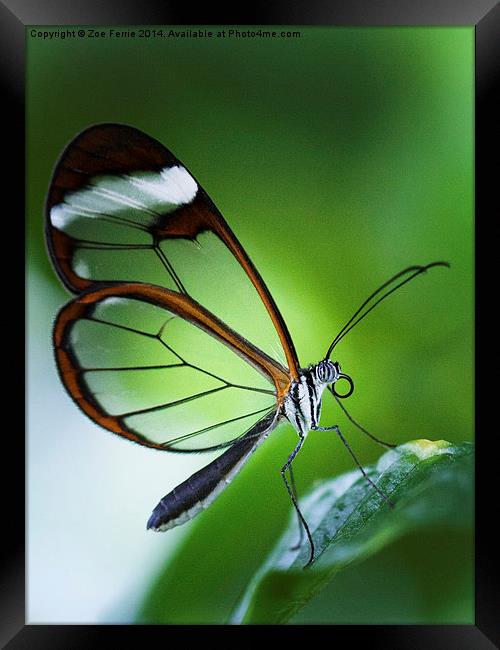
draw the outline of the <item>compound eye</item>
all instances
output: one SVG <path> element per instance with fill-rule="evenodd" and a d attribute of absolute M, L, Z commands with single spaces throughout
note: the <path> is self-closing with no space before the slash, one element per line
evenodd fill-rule
<path fill-rule="evenodd" d="M 329 384 L 333 382 L 337 379 L 340 370 L 337 363 L 333 363 L 328 360 L 324 360 L 319 363 L 316 370 L 318 380 L 322 383 Z"/>
<path fill-rule="evenodd" d="M 348 397 L 353 393 L 354 389 L 354 384 L 351 378 L 347 374 L 340 373 L 336 383 L 332 385 L 332 391 L 335 396 L 341 399 L 344 399 Z M 346 381 L 348 385 L 348 390 L 340 393 L 336 389 L 339 381 L 343 380 Z"/>

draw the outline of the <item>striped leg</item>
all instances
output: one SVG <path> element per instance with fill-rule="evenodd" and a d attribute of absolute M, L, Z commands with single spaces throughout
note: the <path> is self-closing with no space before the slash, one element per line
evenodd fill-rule
<path fill-rule="evenodd" d="M 328 427 L 322 427 L 317 425 L 312 428 L 318 431 L 329 431 L 334 430 L 338 435 L 354 460 L 361 472 L 364 477 L 370 484 L 383 498 L 387 502 L 390 507 L 394 507 L 394 502 L 390 500 L 388 496 L 371 480 L 358 460 L 347 441 L 341 432 L 338 426 L 336 425 Z"/>
<path fill-rule="evenodd" d="M 303 516 L 298 505 L 297 498 L 286 477 L 286 471 L 291 469 L 291 465 L 295 457 L 300 450 L 303 444 L 305 439 L 304 437 L 300 437 L 298 444 L 290 455 L 286 463 L 281 470 L 281 474 L 288 492 L 298 516 L 300 522 L 305 530 L 310 546 L 310 557 L 304 568 L 310 565 L 314 558 L 314 545 L 310 531 L 306 521 Z"/>

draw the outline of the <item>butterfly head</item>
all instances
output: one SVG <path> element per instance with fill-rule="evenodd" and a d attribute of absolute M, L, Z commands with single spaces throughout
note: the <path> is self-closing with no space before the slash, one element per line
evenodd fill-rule
<path fill-rule="evenodd" d="M 333 362 L 329 359 L 324 359 L 318 363 L 315 369 L 315 372 L 318 382 L 322 384 L 327 384 L 329 389 L 336 397 L 343 398 L 349 397 L 354 392 L 354 384 L 350 376 L 341 372 L 340 364 L 337 361 Z M 347 392 L 337 392 L 336 387 L 336 381 L 343 380 L 348 383 L 348 388 Z"/>

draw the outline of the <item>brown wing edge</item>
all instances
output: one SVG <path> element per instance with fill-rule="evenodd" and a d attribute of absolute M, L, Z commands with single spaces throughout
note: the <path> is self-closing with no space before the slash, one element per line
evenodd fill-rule
<path fill-rule="evenodd" d="M 56 318 L 53 334 L 53 341 L 58 370 L 62 382 L 70 395 L 80 409 L 95 422 L 106 429 L 141 445 L 165 451 L 168 447 L 151 441 L 127 426 L 121 417 L 108 414 L 97 402 L 85 382 L 84 373 L 68 343 L 71 329 L 78 319 L 90 317 L 96 304 L 109 297 L 123 297 L 139 300 L 166 309 L 203 330 L 226 345 L 272 382 L 276 388 L 278 404 L 280 404 L 289 387 L 290 377 L 286 369 L 227 326 L 210 312 L 188 297 L 158 286 L 141 283 L 116 283 L 93 290 L 86 291 L 63 307 Z"/>
<path fill-rule="evenodd" d="M 76 190 L 84 186 L 92 176 L 103 173 L 120 174 L 136 171 L 156 171 L 167 165 L 182 164 L 169 150 L 156 140 L 133 127 L 111 123 L 94 125 L 83 131 L 72 140 L 63 152 L 57 164 L 52 178 L 46 204 L 46 240 L 50 255 L 59 277 L 68 290 L 76 294 L 89 288 L 109 283 L 81 278 L 72 271 L 71 262 L 74 252 L 74 240 L 50 225 L 50 211 L 53 206 L 62 201 L 66 192 Z M 195 201 L 169 214 L 155 227 L 150 230 L 156 243 L 171 238 L 184 238 L 194 240 L 200 232 L 211 231 L 223 242 L 239 262 L 260 296 L 271 318 L 284 350 L 291 378 L 296 380 L 298 376 L 299 362 L 293 342 L 285 322 L 270 292 L 259 273 L 218 209 L 197 181 L 199 189 Z"/>
<path fill-rule="evenodd" d="M 53 206 L 63 201 L 66 193 L 78 190 L 85 186 L 93 176 L 101 174 L 123 174 L 135 171 L 157 171 L 167 165 L 173 165 L 181 162 L 160 143 L 136 128 L 127 125 L 112 123 L 103 123 L 90 126 L 79 133 L 69 142 L 59 157 L 54 168 L 45 205 L 45 238 L 49 254 L 59 278 L 70 292 L 78 293 L 93 285 L 94 281 L 79 277 L 73 272 L 71 265 L 74 249 L 74 239 L 53 227 L 50 221 L 50 211 Z"/>

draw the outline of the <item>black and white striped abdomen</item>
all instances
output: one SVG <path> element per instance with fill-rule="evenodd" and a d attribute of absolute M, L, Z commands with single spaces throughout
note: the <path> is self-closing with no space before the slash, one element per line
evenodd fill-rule
<path fill-rule="evenodd" d="M 279 412 L 273 411 L 258 422 L 243 436 L 222 455 L 205 467 L 194 474 L 164 497 L 155 508 L 147 524 L 147 528 L 157 531 L 165 531 L 186 522 L 208 507 L 223 490 L 228 486 L 235 475 L 258 447 L 268 436 L 277 425 L 279 418 Z"/>

